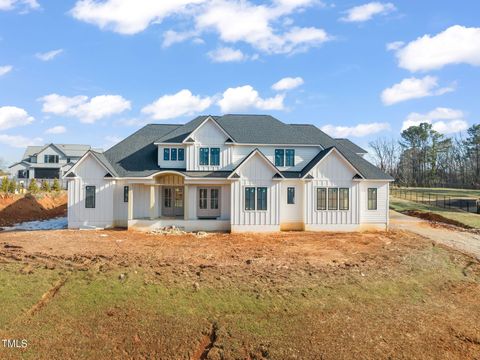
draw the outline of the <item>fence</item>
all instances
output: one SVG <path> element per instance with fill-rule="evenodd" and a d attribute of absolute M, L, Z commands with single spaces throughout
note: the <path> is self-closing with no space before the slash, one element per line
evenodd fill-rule
<path fill-rule="evenodd" d="M 391 196 L 412 201 L 415 202 L 432 206 L 440 207 L 445 209 L 460 210 L 472 213 L 480 214 L 480 209 L 476 199 L 462 198 L 454 196 L 432 193 L 425 190 L 412 190 L 397 188 L 391 188 L 390 192 Z"/>

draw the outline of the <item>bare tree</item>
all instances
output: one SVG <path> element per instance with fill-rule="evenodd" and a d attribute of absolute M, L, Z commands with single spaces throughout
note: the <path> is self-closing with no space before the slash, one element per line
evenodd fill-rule
<path fill-rule="evenodd" d="M 397 141 L 393 139 L 379 138 L 369 143 L 369 145 L 373 151 L 372 155 L 373 161 L 379 168 L 388 173 L 394 177 L 397 175 L 397 172 L 400 155 L 400 147 Z"/>

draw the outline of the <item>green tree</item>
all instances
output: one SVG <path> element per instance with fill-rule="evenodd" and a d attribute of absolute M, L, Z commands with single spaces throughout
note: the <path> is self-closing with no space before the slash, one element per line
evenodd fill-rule
<path fill-rule="evenodd" d="M 28 187 L 28 191 L 32 193 L 36 193 L 40 190 L 39 189 L 38 185 L 35 179 L 31 179 L 31 180 Z"/>
<path fill-rule="evenodd" d="M 41 184 L 41 190 L 45 192 L 50 192 L 51 190 L 51 188 L 49 184 L 46 180 L 43 180 Z"/>
<path fill-rule="evenodd" d="M 473 182 L 479 185 L 480 181 L 480 124 L 475 124 L 470 127 L 467 131 L 467 137 L 464 142 L 467 149 L 467 155 L 473 167 Z"/>
<path fill-rule="evenodd" d="M 0 187 L 1 191 L 5 193 L 8 192 L 9 182 L 10 182 L 8 178 L 9 177 L 4 176 L 1 183 Z"/>
<path fill-rule="evenodd" d="M 61 190 L 61 188 L 59 180 L 56 178 L 55 178 L 53 183 L 52 186 L 52 190 L 56 191 L 57 192 Z"/>
<path fill-rule="evenodd" d="M 16 182 L 13 180 L 9 182 L 8 188 L 8 192 L 14 194 L 16 189 Z"/>

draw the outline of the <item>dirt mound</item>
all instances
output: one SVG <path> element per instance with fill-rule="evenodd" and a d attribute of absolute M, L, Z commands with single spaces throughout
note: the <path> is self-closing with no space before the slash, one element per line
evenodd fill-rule
<path fill-rule="evenodd" d="M 27 221 L 44 220 L 67 215 L 67 195 L 65 191 L 60 193 L 44 194 L 35 196 L 30 194 L 25 195 L 0 195 L 0 227 L 5 226 L 11 226 L 17 223 Z"/>
<path fill-rule="evenodd" d="M 471 229 L 471 227 L 460 222 L 450 219 L 444 217 L 438 214 L 433 213 L 429 212 L 422 212 L 413 210 L 409 210 L 402 213 L 411 216 L 417 217 L 429 221 L 443 223 L 460 227 L 462 228 Z"/>

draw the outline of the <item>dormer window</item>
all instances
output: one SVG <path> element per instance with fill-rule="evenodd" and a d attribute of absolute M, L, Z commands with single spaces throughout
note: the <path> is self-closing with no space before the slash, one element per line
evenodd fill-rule
<path fill-rule="evenodd" d="M 275 166 L 279 167 L 290 166 L 295 166 L 295 150 L 293 149 L 275 149 Z"/>
<path fill-rule="evenodd" d="M 182 148 L 164 148 L 163 156 L 163 160 L 166 161 L 184 161 L 184 149 Z"/>
<path fill-rule="evenodd" d="M 57 155 L 44 155 L 44 162 L 47 163 L 58 163 L 59 161 L 59 156 Z"/>

